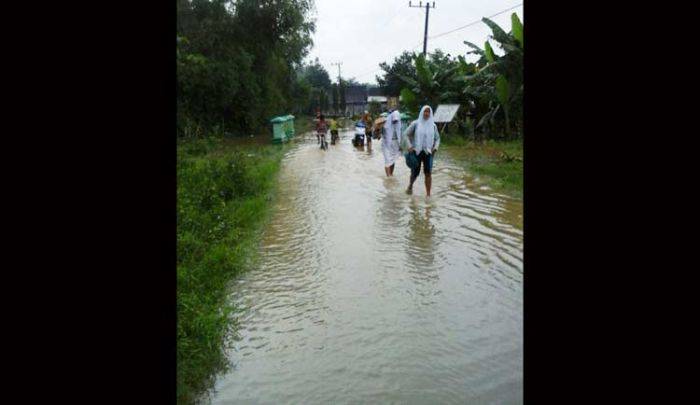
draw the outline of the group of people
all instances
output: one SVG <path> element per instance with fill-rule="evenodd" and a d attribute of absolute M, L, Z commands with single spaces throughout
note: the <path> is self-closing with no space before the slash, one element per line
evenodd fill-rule
<path fill-rule="evenodd" d="M 421 108 L 419 116 L 403 132 L 400 114 L 398 110 L 391 111 L 382 127 L 380 136 L 386 176 L 393 177 L 396 160 L 404 153 L 406 163 L 411 171 L 409 184 L 406 190 L 407 195 L 413 193 L 413 185 L 420 173 L 422 166 L 425 179 L 426 195 L 430 197 L 431 191 L 433 158 L 440 145 L 440 136 L 437 126 L 434 122 L 433 111 L 430 106 L 426 105 Z M 320 115 L 316 128 L 318 141 L 324 137 L 328 127 L 323 115 Z M 369 114 L 365 112 L 362 119 L 365 124 L 367 142 L 371 142 L 373 125 Z M 331 131 L 338 129 L 334 119 L 331 123 Z"/>
<path fill-rule="evenodd" d="M 330 127 L 332 145 L 335 144 L 335 140 L 338 139 L 338 131 L 337 122 L 331 118 L 330 123 L 326 122 L 323 114 L 319 114 L 319 119 L 316 125 L 317 143 L 320 143 L 325 140 L 325 135 Z"/>
<path fill-rule="evenodd" d="M 382 129 L 382 148 L 385 164 L 385 172 L 388 178 L 393 176 L 396 161 L 403 151 L 407 166 L 410 168 L 411 172 L 409 185 L 406 190 L 406 194 L 412 194 L 414 183 L 419 175 L 422 166 L 425 179 L 426 195 L 430 197 L 431 191 L 433 158 L 440 144 L 440 137 L 438 129 L 434 121 L 432 108 L 426 104 L 421 109 L 418 119 L 414 120 L 403 132 L 399 110 L 395 110 L 389 115 Z"/>

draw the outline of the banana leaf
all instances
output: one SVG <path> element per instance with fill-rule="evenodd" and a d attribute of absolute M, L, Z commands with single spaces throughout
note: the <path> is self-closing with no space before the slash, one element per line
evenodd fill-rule
<path fill-rule="evenodd" d="M 523 25 L 518 17 L 516 13 L 512 13 L 511 17 L 512 29 L 512 33 L 515 38 L 519 43 L 521 47 L 524 47 L 524 34 Z"/>
<path fill-rule="evenodd" d="M 503 75 L 499 75 L 496 80 L 496 92 L 499 102 L 507 109 L 509 98 L 509 84 L 507 80 Z"/>
<path fill-rule="evenodd" d="M 511 37 L 499 26 L 495 22 L 485 17 L 481 20 L 490 27 L 493 33 L 493 37 L 497 42 L 502 43 L 506 43 L 511 42 Z"/>
<path fill-rule="evenodd" d="M 487 62 L 494 62 L 495 60 L 495 55 L 493 50 L 491 46 L 488 41 L 486 41 L 484 46 L 486 59 L 489 61 Z"/>

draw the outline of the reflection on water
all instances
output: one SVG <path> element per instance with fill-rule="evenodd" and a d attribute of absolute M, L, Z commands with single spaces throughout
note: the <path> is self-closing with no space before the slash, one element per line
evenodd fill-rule
<path fill-rule="evenodd" d="M 233 368 L 218 379 L 210 400 L 214 403 L 522 403 L 522 202 L 476 188 L 467 181 L 467 174 L 444 153 L 435 159 L 433 174 L 433 196 L 428 200 L 420 178 L 411 196 L 404 193 L 410 172 L 401 158 L 397 163 L 394 178 L 385 177 L 380 144 L 355 149 L 351 144 L 352 132 L 344 132 L 339 143 L 322 152 L 311 135 L 300 137 L 286 156 L 280 175 L 280 191 L 271 221 L 263 236 L 259 267 L 239 277 L 230 296 L 238 308 L 239 339 L 233 341 L 229 356 Z"/>
<path fill-rule="evenodd" d="M 411 214 L 409 221 L 408 228 L 410 232 L 406 241 L 406 251 L 408 255 L 407 262 L 407 269 L 412 275 L 414 280 L 419 283 L 425 280 L 437 279 L 437 267 L 435 261 L 435 227 L 430 221 L 430 204 L 423 207 L 419 207 L 415 200 L 411 200 L 410 206 Z"/>

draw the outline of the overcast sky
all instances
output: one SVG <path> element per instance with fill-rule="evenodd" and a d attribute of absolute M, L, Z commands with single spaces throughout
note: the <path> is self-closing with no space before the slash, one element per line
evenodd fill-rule
<path fill-rule="evenodd" d="M 380 73 L 379 62 L 389 62 L 406 50 L 413 50 L 418 53 L 422 52 L 425 15 L 425 8 L 410 8 L 407 0 L 315 0 L 316 31 L 313 37 L 314 45 L 306 60 L 312 60 L 318 57 L 321 63 L 328 71 L 333 81 L 337 81 L 338 67 L 330 64 L 334 62 L 342 62 L 341 75 L 345 78 L 355 77 L 359 82 L 376 83 L 375 76 Z M 523 0 L 435 0 L 436 9 L 430 8 L 428 30 L 428 54 L 438 48 L 452 55 L 465 55 L 469 48 L 463 44 L 464 39 L 482 47 L 492 31 L 482 22 L 434 39 L 429 37 L 460 27 L 523 3 Z M 523 5 L 491 18 L 507 32 L 511 29 L 510 16 L 514 11 L 524 23 Z M 466 60 L 474 61 L 477 57 L 470 55 Z M 502 52 L 493 47 L 497 54 Z M 411 1 L 417 5 L 419 1 Z"/>

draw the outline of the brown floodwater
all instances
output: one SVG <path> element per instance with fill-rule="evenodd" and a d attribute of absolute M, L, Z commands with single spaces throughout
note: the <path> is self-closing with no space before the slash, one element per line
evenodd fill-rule
<path fill-rule="evenodd" d="M 232 368 L 219 377 L 207 400 L 215 404 L 261 403 L 406 403 L 413 404 L 456 403 L 520 404 L 523 393 L 523 262 L 522 201 L 493 192 L 468 173 L 445 152 L 439 151 L 434 160 L 432 197 L 426 199 L 422 172 L 411 196 L 404 193 L 410 175 L 402 157 L 397 163 L 394 178 L 385 178 L 380 141 L 374 141 L 371 149 L 351 146 L 352 131 L 344 131 L 339 144 L 329 146 L 328 151 L 320 151 L 311 132 L 296 138 L 284 158 L 279 178 L 279 193 L 260 247 L 259 266 L 236 279 L 230 296 L 237 307 L 235 318 L 238 330 L 227 353 Z"/>

